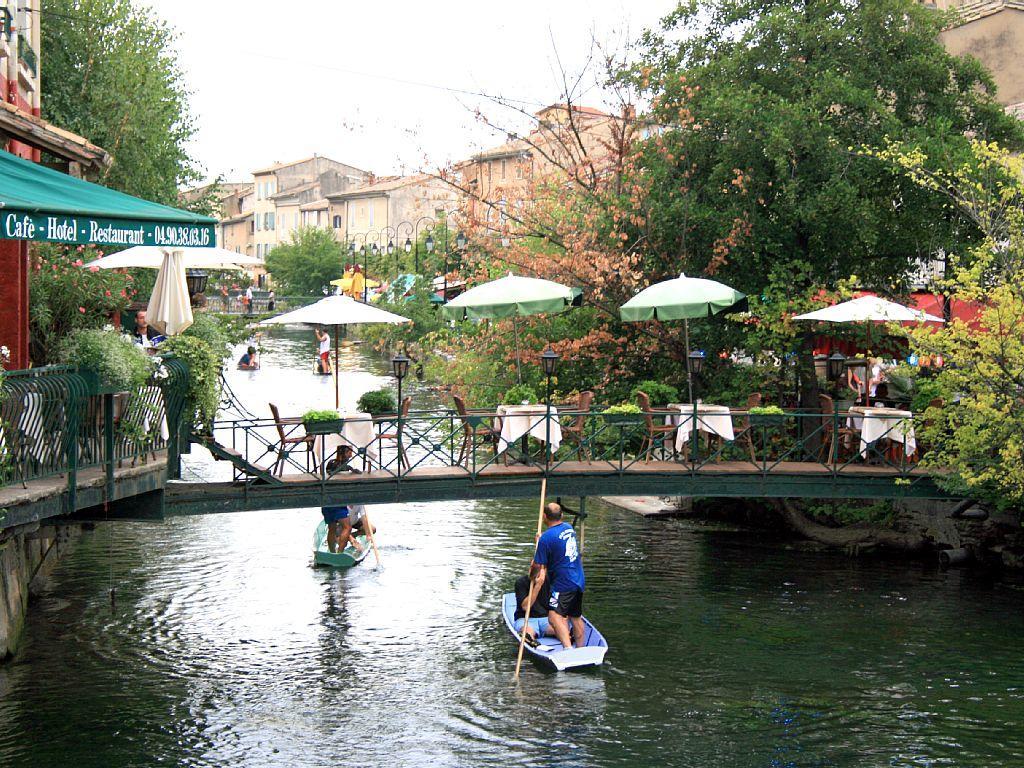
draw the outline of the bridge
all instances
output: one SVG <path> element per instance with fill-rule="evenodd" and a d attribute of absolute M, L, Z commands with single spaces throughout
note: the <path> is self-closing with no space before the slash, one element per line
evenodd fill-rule
<path fill-rule="evenodd" d="M 616 416 L 563 409 L 549 419 L 542 411 L 525 417 L 492 411 L 465 413 L 441 410 L 304 425 L 296 418 L 218 421 L 213 436 L 198 439 L 218 459 L 232 466 L 232 479 L 219 482 L 173 482 L 166 487 L 166 514 L 204 514 L 241 510 L 294 508 L 352 503 L 370 504 L 536 496 L 543 477 L 552 496 L 675 495 L 699 497 L 852 499 L 953 498 L 936 483 L 933 474 L 920 467 L 913 420 L 888 421 L 871 431 L 872 441 L 862 441 L 851 414 L 786 413 L 768 416 L 739 411 L 730 413 L 732 440 L 715 435 L 710 417 L 692 413 L 665 427 L 665 411 Z M 502 430 L 509 418 L 520 419 L 517 430 Z"/>

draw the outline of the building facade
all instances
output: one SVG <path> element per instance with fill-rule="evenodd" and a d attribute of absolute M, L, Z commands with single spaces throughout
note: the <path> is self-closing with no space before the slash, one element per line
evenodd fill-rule
<path fill-rule="evenodd" d="M 315 209 L 323 212 L 325 226 L 330 226 L 340 241 L 349 242 L 358 236 L 373 238 L 382 246 L 386 246 L 388 239 L 407 238 L 413 234 L 418 220 L 427 219 L 435 222 L 457 210 L 460 199 L 459 191 L 443 180 L 426 174 L 417 174 L 408 176 L 386 178 L 353 190 L 326 195 L 327 209 Z"/>

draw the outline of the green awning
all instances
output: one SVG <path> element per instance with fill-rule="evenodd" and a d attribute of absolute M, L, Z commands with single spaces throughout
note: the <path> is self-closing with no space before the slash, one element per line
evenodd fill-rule
<path fill-rule="evenodd" d="M 144 200 L 79 179 L 0 151 L 0 238 L 111 246 L 214 247 L 216 219 Z"/>

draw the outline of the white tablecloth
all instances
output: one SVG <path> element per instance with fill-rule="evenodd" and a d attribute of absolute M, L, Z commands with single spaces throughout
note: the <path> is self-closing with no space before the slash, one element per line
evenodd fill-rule
<path fill-rule="evenodd" d="M 358 449 L 366 449 L 366 455 L 372 460 L 377 461 L 379 454 L 376 441 L 377 437 L 372 418 L 369 413 L 360 412 L 342 413 L 344 421 L 341 433 L 314 435 L 314 453 L 317 458 L 317 463 L 322 465 L 325 454 L 329 460 L 336 455 L 337 448 L 344 446 L 351 448 L 354 454 Z"/>
<path fill-rule="evenodd" d="M 866 456 L 869 445 L 884 437 L 904 444 L 905 455 L 910 456 L 916 451 L 916 440 L 912 420 L 913 412 L 890 408 L 852 407 L 849 412 L 848 425 L 860 431 L 860 441 L 861 455 Z"/>
<path fill-rule="evenodd" d="M 550 438 L 550 451 L 555 452 L 559 448 L 562 436 L 557 409 L 553 407 L 548 415 L 546 405 L 501 405 L 496 409 L 501 422 L 499 443 L 497 450 L 498 454 L 506 450 L 524 435 L 528 434 L 542 442 Z"/>
<path fill-rule="evenodd" d="M 675 446 L 677 452 L 683 452 L 685 446 L 690 439 L 695 421 L 698 430 L 710 434 L 714 434 L 731 441 L 735 439 L 729 406 L 702 404 L 695 406 L 691 404 L 673 404 L 667 407 L 677 412 L 666 415 L 665 423 L 673 425 L 677 427 Z M 692 417 L 696 406 L 696 420 Z"/>

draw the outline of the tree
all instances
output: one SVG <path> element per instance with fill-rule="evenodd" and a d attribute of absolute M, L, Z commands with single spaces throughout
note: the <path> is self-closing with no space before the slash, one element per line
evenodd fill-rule
<path fill-rule="evenodd" d="M 304 227 L 293 231 L 290 242 L 276 246 L 266 258 L 267 269 L 284 291 L 297 295 L 321 296 L 332 280 L 343 277 L 343 250 L 331 231 L 314 227 Z"/>
<path fill-rule="evenodd" d="M 946 363 L 938 377 L 939 390 L 945 394 L 944 408 L 930 408 L 923 440 L 931 447 L 924 460 L 936 470 L 937 481 L 951 490 L 1002 507 L 1024 511 L 1024 337 L 1020 326 L 1024 313 L 1024 161 L 991 142 L 973 141 L 973 159 L 950 172 L 931 170 L 928 156 L 917 150 L 893 146 L 879 154 L 905 170 L 908 178 L 933 195 L 956 206 L 982 230 L 986 238 L 969 253 L 952 255 L 953 275 L 939 287 L 982 308 L 972 323 L 955 318 L 940 328 L 921 328 L 910 331 L 912 344 L 920 354 L 941 355 Z"/>
<path fill-rule="evenodd" d="M 114 162 L 98 181 L 108 186 L 159 203 L 176 205 L 179 187 L 199 178 L 199 169 L 185 147 L 195 131 L 174 43 L 176 33 L 149 9 L 137 7 L 129 0 L 44 0 L 42 11 L 43 117 L 88 139 L 111 153 Z"/>

